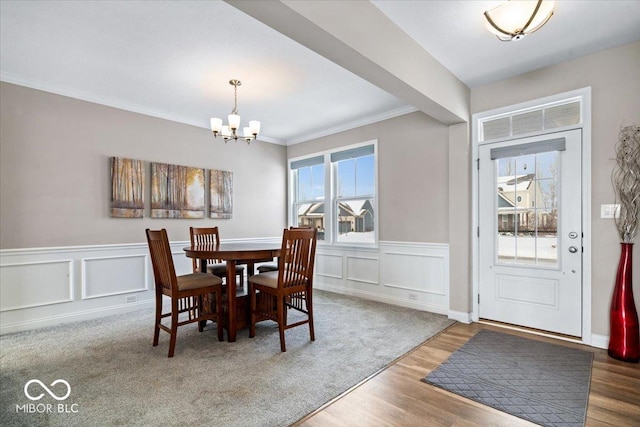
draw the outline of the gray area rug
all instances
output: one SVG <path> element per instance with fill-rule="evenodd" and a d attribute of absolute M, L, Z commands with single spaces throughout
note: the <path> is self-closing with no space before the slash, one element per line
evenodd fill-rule
<path fill-rule="evenodd" d="M 489 330 L 482 330 L 468 341 L 465 345 L 451 355 L 449 359 L 425 377 L 423 381 L 478 402 L 543 426 L 584 426 L 590 385 L 593 353 Z"/>
<path fill-rule="evenodd" d="M 306 415 L 453 323 L 444 316 L 316 290 L 314 294 L 316 341 L 310 343 L 307 325 L 286 331 L 287 353 L 281 353 L 276 323 L 262 322 L 257 325 L 256 338 L 248 339 L 248 330 L 239 331 L 236 343 L 218 342 L 214 324 L 209 323 L 201 334 L 193 324 L 179 328 L 175 357 L 168 360 L 168 334 L 161 332 L 159 346 L 152 347 L 153 311 L 149 310 L 0 337 L 0 425 L 59 426 L 154 426 L 163 425 L 252 426 L 286 426 Z M 43 394 L 41 399 L 33 401 L 25 397 L 25 384 L 33 379 L 40 381 L 29 385 L 28 394 L 33 397 Z M 64 383 L 51 384 L 58 379 L 68 381 L 68 389 Z"/>

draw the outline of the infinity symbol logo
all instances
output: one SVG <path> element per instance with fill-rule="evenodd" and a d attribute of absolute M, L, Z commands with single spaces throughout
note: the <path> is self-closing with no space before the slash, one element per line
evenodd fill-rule
<path fill-rule="evenodd" d="M 25 396 L 31 400 L 40 400 L 44 396 L 44 392 L 35 397 L 29 394 L 28 387 L 33 383 L 39 384 L 42 389 L 47 392 L 50 396 L 59 401 L 64 400 L 69 396 L 71 392 L 71 388 L 68 382 L 62 379 L 57 379 L 49 385 L 52 387 L 59 383 L 66 385 L 67 391 L 64 396 L 60 397 L 55 394 L 44 384 L 40 380 L 36 379 L 32 379 L 25 384 L 24 388 L 24 392 Z"/>

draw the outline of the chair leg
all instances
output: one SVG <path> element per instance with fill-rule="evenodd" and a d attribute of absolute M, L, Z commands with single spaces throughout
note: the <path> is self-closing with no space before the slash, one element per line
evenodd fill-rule
<path fill-rule="evenodd" d="M 255 332 L 256 316 L 255 312 L 256 308 L 256 291 L 254 285 L 249 281 L 249 285 L 250 319 L 250 324 L 249 337 L 251 338 L 255 337 Z"/>
<path fill-rule="evenodd" d="M 284 306 L 285 306 L 283 297 L 279 296 L 277 304 L 278 325 L 280 338 L 281 350 L 282 352 L 286 352 L 285 335 L 285 326 L 286 320 L 285 322 Z"/>
<path fill-rule="evenodd" d="M 160 326 L 162 311 L 162 296 L 157 294 L 156 299 L 155 321 L 154 330 L 153 342 L 152 345 L 157 347 L 159 340 Z"/>
<path fill-rule="evenodd" d="M 313 318 L 313 314 L 312 293 L 310 289 L 306 292 L 306 303 L 308 315 L 309 324 L 310 336 L 311 341 L 315 341 L 314 325 Z"/>
<path fill-rule="evenodd" d="M 193 298 L 197 298 L 197 304 L 196 309 L 197 311 L 196 316 L 198 317 L 202 316 L 203 312 L 204 309 L 205 311 L 205 297 L 204 295 L 200 295 L 196 297 L 191 297 Z M 206 320 L 202 321 L 198 321 L 198 332 L 202 332 L 206 324 Z"/>
<path fill-rule="evenodd" d="M 217 316 L 216 320 L 218 337 L 219 342 L 224 340 L 223 333 L 223 323 L 222 303 L 221 288 L 216 294 L 216 310 Z"/>
<path fill-rule="evenodd" d="M 174 356 L 174 353 L 177 336 L 178 312 L 177 300 L 173 298 L 172 302 L 171 323 L 171 328 L 169 348 L 168 357 L 170 358 Z"/>

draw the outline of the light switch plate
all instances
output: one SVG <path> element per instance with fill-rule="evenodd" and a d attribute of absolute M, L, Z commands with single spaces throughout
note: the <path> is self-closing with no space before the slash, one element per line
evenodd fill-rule
<path fill-rule="evenodd" d="M 601 207 L 601 218 L 606 219 L 608 219 L 619 218 L 620 212 L 620 205 L 618 204 L 602 204 Z"/>

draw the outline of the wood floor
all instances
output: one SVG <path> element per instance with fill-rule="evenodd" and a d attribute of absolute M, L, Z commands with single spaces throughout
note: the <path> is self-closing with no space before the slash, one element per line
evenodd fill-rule
<path fill-rule="evenodd" d="M 425 376 L 437 367 L 481 329 L 492 329 L 566 346 L 586 349 L 595 352 L 587 414 L 586 426 L 640 426 L 640 365 L 622 362 L 610 358 L 605 350 L 588 347 L 582 345 L 499 328 L 495 326 L 476 323 L 468 325 L 457 323 L 411 352 L 403 356 L 383 370 L 323 407 L 294 424 L 299 427 L 330 427 L 437 426 L 530 426 L 536 425 L 526 421 L 472 401 L 420 381 Z"/>

